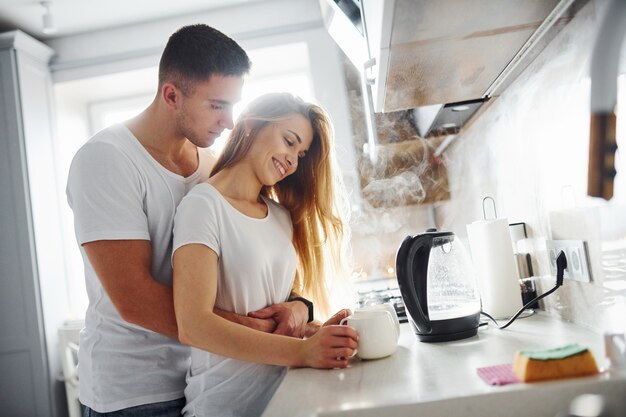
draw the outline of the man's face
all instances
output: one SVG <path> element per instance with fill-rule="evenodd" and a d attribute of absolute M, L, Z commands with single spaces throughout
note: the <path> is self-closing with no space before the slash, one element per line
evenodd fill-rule
<path fill-rule="evenodd" d="M 227 76 L 214 74 L 206 81 L 196 82 L 187 96 L 183 95 L 181 105 L 176 116 L 176 123 L 178 131 L 195 145 L 203 148 L 211 146 L 224 129 L 233 129 L 233 121 L 232 112 L 234 104 L 240 100 L 244 79 L 240 76 Z"/>

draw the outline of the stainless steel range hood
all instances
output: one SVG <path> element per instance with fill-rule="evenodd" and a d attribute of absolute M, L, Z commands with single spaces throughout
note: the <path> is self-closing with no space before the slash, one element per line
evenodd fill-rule
<path fill-rule="evenodd" d="M 500 94 L 539 53 L 585 1 L 565 0 L 319 0 L 323 17 L 329 33 L 361 73 L 370 89 L 374 112 L 386 112 L 418 108 L 415 112 L 420 135 L 446 134 L 459 129 L 484 101 Z"/>

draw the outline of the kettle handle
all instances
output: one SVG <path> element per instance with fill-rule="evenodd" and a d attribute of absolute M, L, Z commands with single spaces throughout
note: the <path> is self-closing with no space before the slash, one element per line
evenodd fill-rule
<path fill-rule="evenodd" d="M 427 235 L 418 235 L 416 236 L 407 236 L 401 244 L 396 257 L 396 274 L 402 297 L 406 307 L 418 330 L 423 333 L 429 333 L 431 330 L 431 323 L 427 313 L 424 307 L 427 306 L 427 286 L 426 279 L 431 237 Z M 417 266 L 413 263 L 418 252 L 422 257 L 425 252 L 425 256 Z"/>

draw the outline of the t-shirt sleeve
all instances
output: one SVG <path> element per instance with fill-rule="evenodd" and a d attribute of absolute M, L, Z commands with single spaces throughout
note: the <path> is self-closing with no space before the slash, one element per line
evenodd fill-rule
<path fill-rule="evenodd" d="M 143 196 L 144 192 L 140 174 L 128 157 L 112 144 L 94 142 L 86 144 L 78 151 L 71 164 L 66 192 L 69 204 L 73 211 L 76 235 L 79 244 L 100 240 L 123 240 L 127 239 L 150 240 L 146 213 L 143 206 Z"/>
<path fill-rule="evenodd" d="M 214 200 L 207 196 L 192 191 L 186 195 L 178 205 L 174 221 L 173 246 L 172 254 L 179 248 L 188 244 L 202 244 L 213 250 L 219 257 L 221 252 L 219 238 L 219 226 L 217 216 L 217 208 Z"/>

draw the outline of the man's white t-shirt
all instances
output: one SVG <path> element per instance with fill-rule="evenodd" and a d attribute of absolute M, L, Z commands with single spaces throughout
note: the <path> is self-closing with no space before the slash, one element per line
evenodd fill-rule
<path fill-rule="evenodd" d="M 122 319 L 103 287 L 82 247 L 84 243 L 101 240 L 150 240 L 152 253 L 151 275 L 160 283 L 172 286 L 172 270 L 171 263 L 173 222 L 177 204 L 194 185 L 207 179 L 215 159 L 210 150 L 198 149 L 199 166 L 195 173 L 185 178 L 168 170 L 157 162 L 125 126 L 115 125 L 96 134 L 78 151 L 71 164 L 67 187 L 67 197 L 74 214 L 75 231 L 84 262 L 86 285 L 89 300 L 84 327 L 80 335 L 79 363 L 80 401 L 97 412 L 108 412 L 134 406 L 183 398 L 186 372 L 189 365 L 189 348 L 170 338 L 129 323 Z"/>
<path fill-rule="evenodd" d="M 295 249 L 292 242 L 293 227 L 289 213 L 284 207 L 269 199 L 263 198 L 268 208 L 267 217 L 260 219 L 247 216 L 237 210 L 210 183 L 196 185 L 182 200 L 177 210 L 174 229 L 174 251 L 187 244 L 203 244 L 213 250 L 219 257 L 215 307 L 243 315 L 273 304 L 285 302 L 289 297 L 295 277 L 297 261 Z M 239 416 L 260 416 L 283 378 L 286 368 L 236 360 L 197 349 L 191 348 L 191 367 L 187 379 L 185 415 L 230 417 Z"/>

